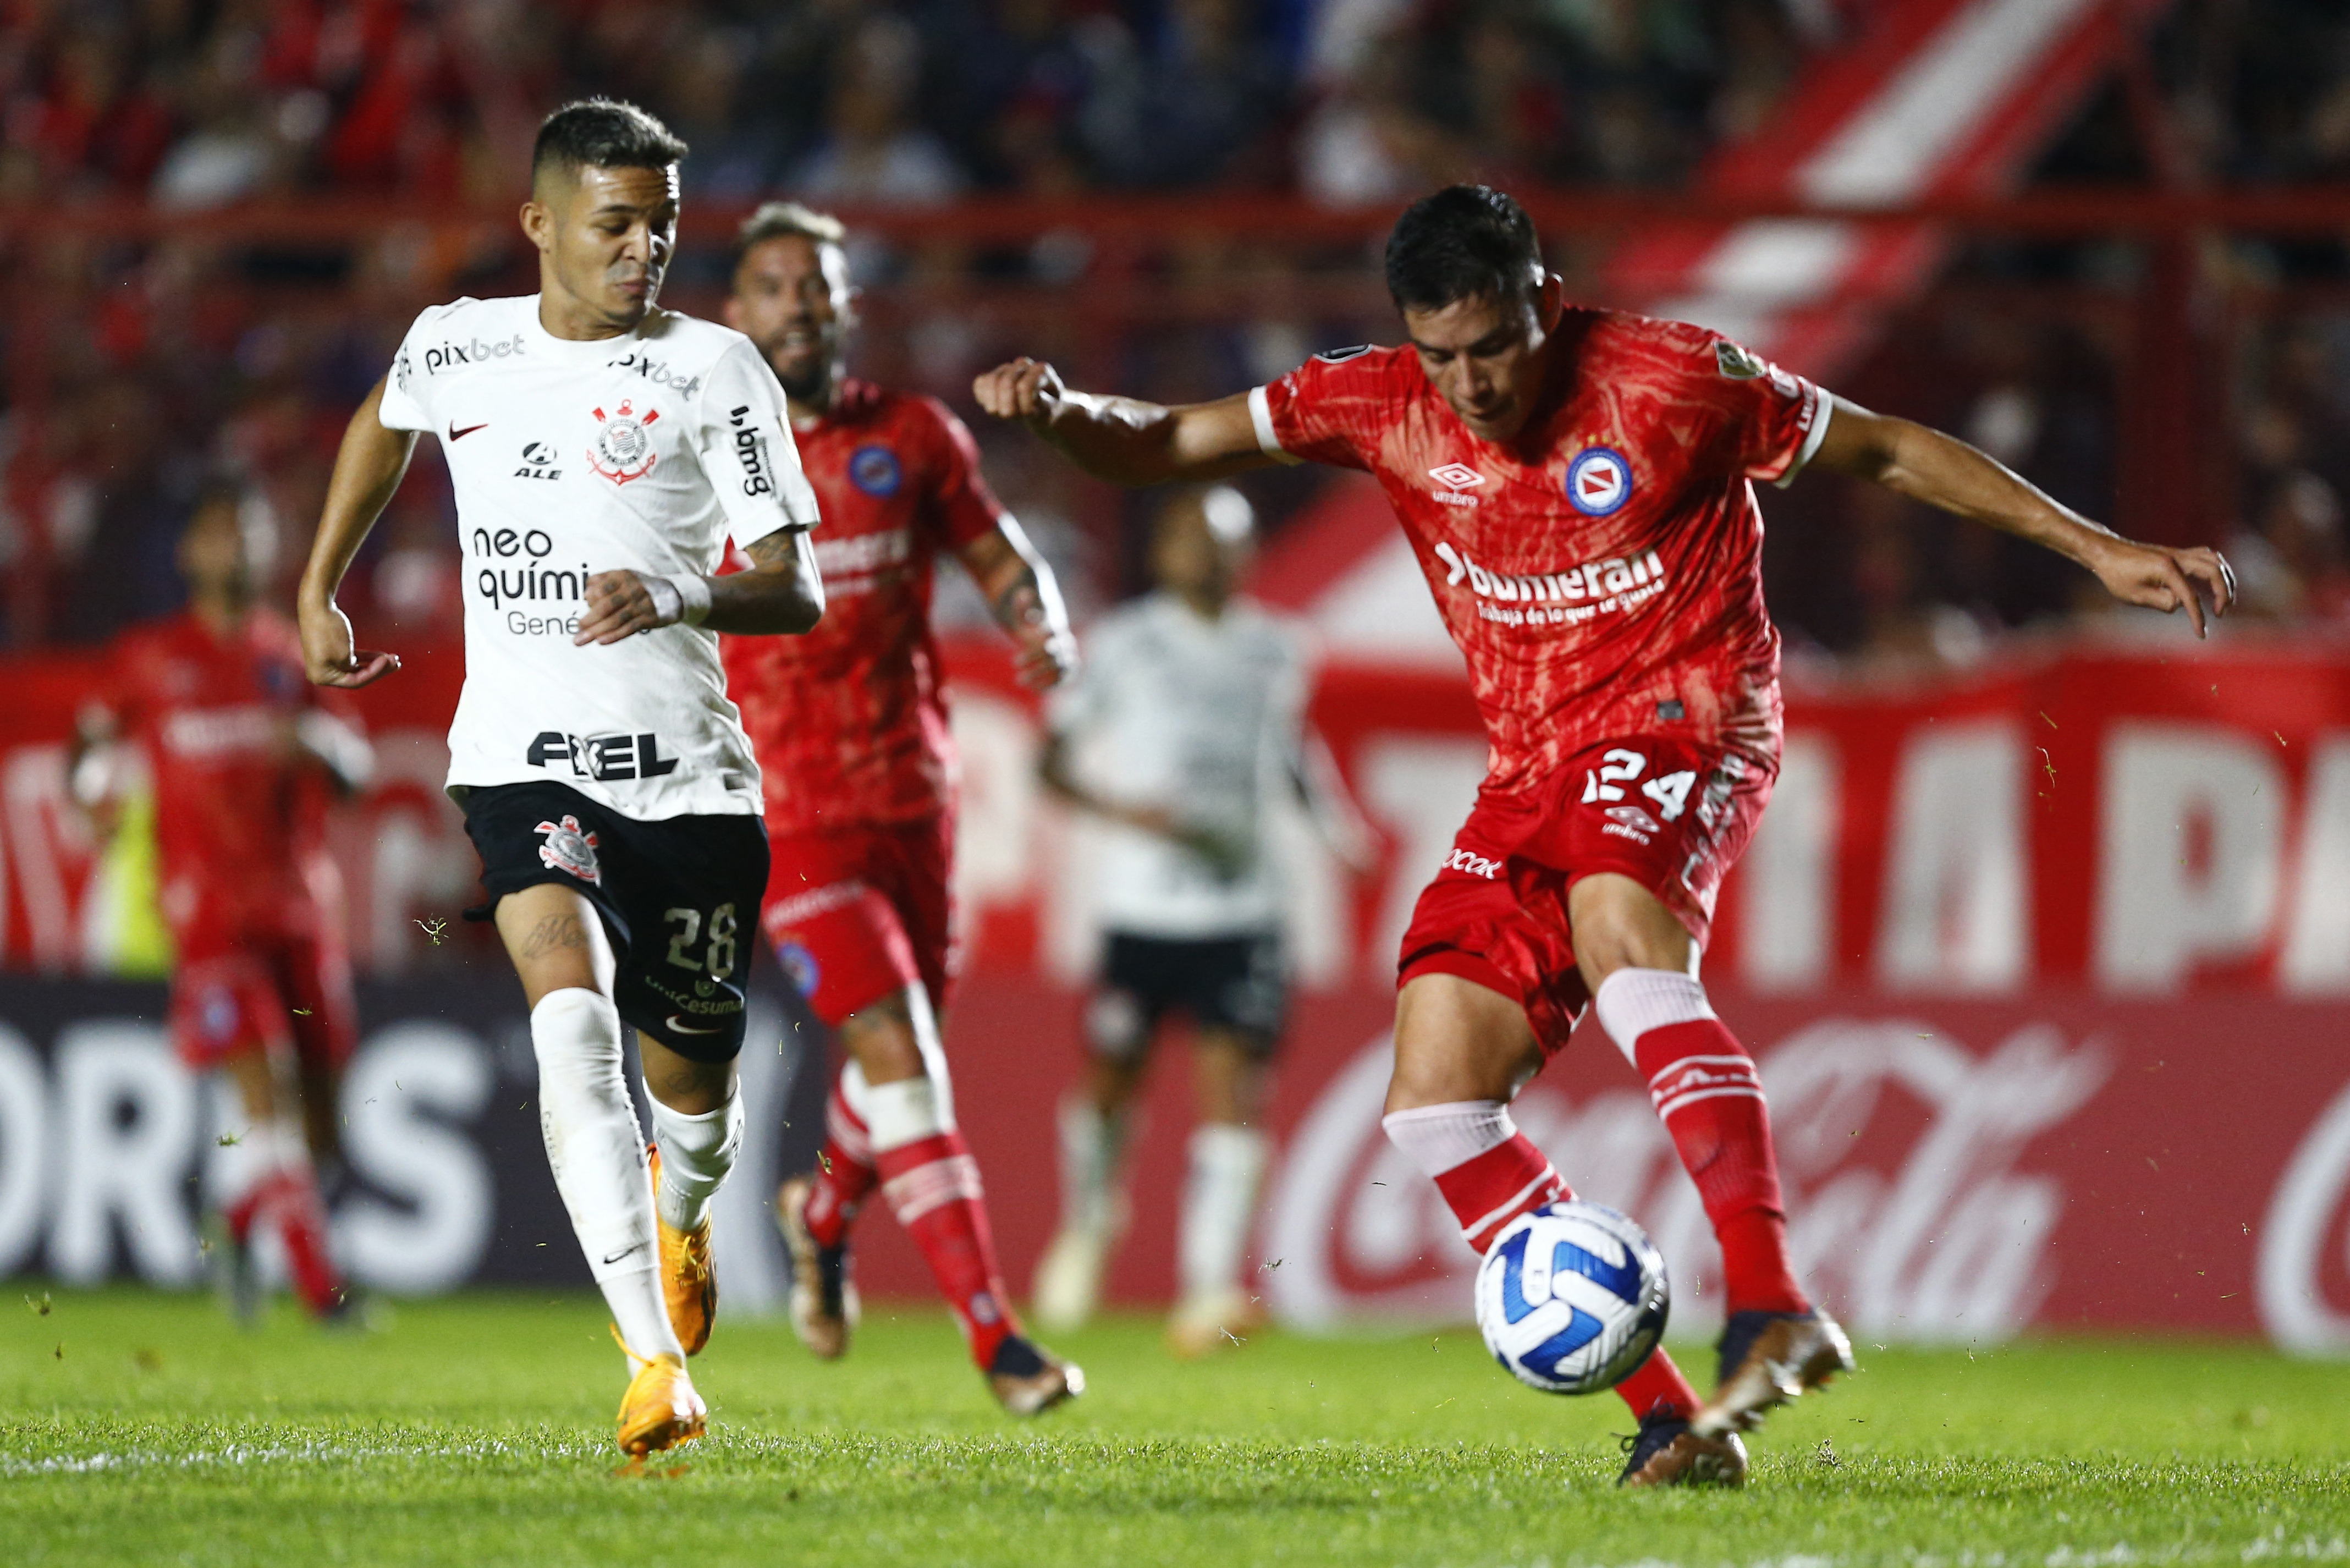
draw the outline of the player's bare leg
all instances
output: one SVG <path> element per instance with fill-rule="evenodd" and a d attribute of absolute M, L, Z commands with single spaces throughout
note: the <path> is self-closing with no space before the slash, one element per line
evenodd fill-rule
<path fill-rule="evenodd" d="M 307 1310 L 320 1320 L 338 1320 L 348 1310 L 348 1295 L 328 1252 L 327 1219 L 316 1180 L 298 1075 L 286 1053 L 256 1042 L 223 1058 L 220 1070 L 235 1093 L 244 1126 L 225 1132 L 213 1158 L 217 1204 L 206 1221 L 212 1264 L 225 1307 L 240 1324 L 256 1321 L 263 1303 L 250 1248 L 255 1227 L 273 1225 L 280 1235 L 294 1285 Z"/>
<path fill-rule="evenodd" d="M 1145 1082 L 1149 1060 L 1149 1041 L 1121 1042 L 1121 1050 L 1106 1053 L 1097 1038 L 1081 1084 L 1063 1100 L 1057 1117 L 1062 1199 L 1061 1223 L 1036 1266 L 1032 1293 L 1038 1319 L 1056 1331 L 1082 1328 L 1097 1309 L 1107 1268 L 1125 1233 L 1129 1216 L 1122 1159 L 1129 1139 L 1132 1107 Z"/>
<path fill-rule="evenodd" d="M 1573 1196 L 1544 1155 L 1513 1127 L 1506 1104 L 1543 1064 L 1541 1045 L 1516 1001 L 1456 974 L 1417 974 L 1399 993 L 1395 1064 L 1384 1124 L 1392 1142 L 1433 1179 L 1461 1225 L 1465 1241 L 1482 1255 L 1511 1220 L 1545 1203 Z M 1620 1483 L 1638 1487 L 1676 1484 L 1742 1485 L 1747 1460 L 1736 1434 L 1705 1435 L 1691 1429 L 1700 1401 L 1661 1346 L 1617 1389 L 1641 1425 Z"/>
<path fill-rule="evenodd" d="M 1713 1013 L 1696 977 L 1697 949 L 1679 919 L 1655 895 L 1627 877 L 1604 872 L 1579 880 L 1570 892 L 1570 917 L 1580 968 L 1606 1029 L 1649 1084 L 1651 1096 L 1705 1207 L 1724 1254 L 1728 1315 L 1720 1346 L 1719 1381 L 1714 1396 L 1692 1420 L 1695 1431 L 1711 1438 L 1757 1427 L 1767 1411 L 1825 1383 L 1855 1364 L 1842 1328 L 1808 1301 L 1793 1274 L 1766 1104 L 1752 1057 Z"/>
<path fill-rule="evenodd" d="M 1200 1118 L 1191 1138 L 1178 1249 L 1181 1294 L 1168 1328 L 1168 1343 L 1180 1355 L 1197 1356 L 1242 1343 L 1264 1317 L 1242 1275 L 1257 1196 L 1268 1158 L 1267 1140 L 1259 1127 L 1267 1075 L 1251 1039 L 1231 1029 L 1201 1029 L 1194 1043 L 1195 1091 Z"/>
<path fill-rule="evenodd" d="M 916 983 L 851 1015 L 840 1033 L 864 1084 L 862 1115 L 883 1197 L 922 1253 L 996 1398 L 1014 1415 L 1035 1415 L 1084 1391 L 1083 1372 L 1034 1345 L 1019 1332 L 996 1262 L 979 1172 L 954 1121 L 951 1079 L 927 992 Z"/>
<path fill-rule="evenodd" d="M 645 1147 L 623 1075 L 621 1023 L 610 997 L 615 961 L 598 915 L 588 899 L 568 887 L 541 883 L 504 896 L 495 908 L 496 927 L 525 989 L 538 1069 L 542 1130 L 552 1170 L 592 1273 L 608 1305 L 632 1374 L 619 1417 L 619 1443 L 627 1452 L 644 1453 L 696 1438 L 705 1429 L 706 1410 L 685 1369 L 685 1356 L 666 1306 L 659 1265 L 657 1220 Z"/>

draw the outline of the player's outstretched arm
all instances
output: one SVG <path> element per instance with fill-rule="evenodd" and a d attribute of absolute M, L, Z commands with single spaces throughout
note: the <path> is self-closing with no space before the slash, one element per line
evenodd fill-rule
<path fill-rule="evenodd" d="M 790 527 L 769 533 L 744 547 L 753 564 L 748 569 L 721 576 L 665 577 L 622 568 L 590 576 L 583 592 L 588 609 L 573 639 L 575 646 L 607 645 L 684 620 L 718 631 L 742 635 L 797 635 L 812 629 L 821 619 L 827 604 L 820 574 L 806 530 Z"/>
<path fill-rule="evenodd" d="M 1813 465 L 1876 482 L 1916 499 L 2041 545 L 2088 568 L 2118 600 L 2165 611 L 2185 609 L 2199 637 L 2208 634 L 2203 598 L 2208 596 L 2212 616 L 2224 616 L 2236 596 L 2235 576 L 2221 554 L 2207 547 L 2178 548 L 2131 542 L 2063 505 L 1999 462 L 1961 441 L 1912 421 L 1877 414 L 1838 397 Z"/>
<path fill-rule="evenodd" d="M 1067 389 L 1052 366 L 1024 357 L 978 376 L 972 389 L 981 408 L 996 418 L 1021 421 L 1091 475 L 1127 486 L 1145 486 L 1177 481 L 1206 481 L 1267 465 L 1274 461 L 1261 451 L 1244 393 L 1205 403 L 1169 407 L 1131 399 Z"/>
<path fill-rule="evenodd" d="M 998 620 L 1017 645 L 1016 673 L 1023 685 L 1039 691 L 1055 686 L 1076 669 L 1076 642 L 1052 569 L 1014 518 L 1005 515 L 994 528 L 960 547 L 959 556 Z"/>
<path fill-rule="evenodd" d="M 415 446 L 415 432 L 388 430 L 378 416 L 385 384 L 380 379 L 349 421 L 338 455 L 318 528 L 297 596 L 297 616 L 307 676 L 316 684 L 354 688 L 365 686 L 400 667 L 397 656 L 387 652 L 357 649 L 351 626 L 334 598 L 353 559 L 403 476 Z"/>

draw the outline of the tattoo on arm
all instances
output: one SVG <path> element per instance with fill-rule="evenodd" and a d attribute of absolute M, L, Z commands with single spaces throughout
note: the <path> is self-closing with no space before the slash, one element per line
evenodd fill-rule
<path fill-rule="evenodd" d="M 586 948 L 588 937 L 577 915 L 563 914 L 546 917 L 526 936 L 521 947 L 521 955 L 526 959 L 538 959 L 559 950 Z"/>
<path fill-rule="evenodd" d="M 1035 624 L 1043 618 L 1043 605 L 1040 583 L 1033 566 L 1024 563 L 1016 575 L 995 597 L 993 607 L 1000 625 L 1016 631 Z"/>
<path fill-rule="evenodd" d="M 756 564 L 763 566 L 772 566 L 787 562 L 797 549 L 796 530 L 782 529 L 768 534 L 746 545 L 746 552 Z"/>

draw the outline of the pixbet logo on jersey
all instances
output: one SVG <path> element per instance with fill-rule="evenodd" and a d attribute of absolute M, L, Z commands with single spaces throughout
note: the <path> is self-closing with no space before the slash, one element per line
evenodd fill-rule
<path fill-rule="evenodd" d="M 466 343 L 444 343 L 425 350 L 425 367 L 428 374 L 436 374 L 461 365 L 474 364 L 523 354 L 525 350 L 525 339 L 519 332 L 510 338 L 488 343 L 477 337 Z"/>
<path fill-rule="evenodd" d="M 1565 486 L 1570 503 L 1584 514 L 1600 518 L 1614 514 L 1628 500 L 1632 490 L 1630 464 L 1620 452 L 1607 447 L 1594 447 L 1580 452 L 1569 464 Z"/>
<path fill-rule="evenodd" d="M 648 409 L 640 417 L 634 412 L 630 400 L 622 400 L 609 415 L 601 406 L 591 410 L 600 425 L 587 458 L 597 472 L 618 484 L 624 484 L 649 473 L 658 462 L 649 428 L 661 417 L 659 409 Z"/>
<path fill-rule="evenodd" d="M 640 351 L 633 351 L 607 362 L 608 368 L 634 371 L 656 385 L 673 389 L 685 396 L 692 396 L 701 387 L 701 378 L 688 376 L 674 370 L 665 362 L 653 359 Z"/>

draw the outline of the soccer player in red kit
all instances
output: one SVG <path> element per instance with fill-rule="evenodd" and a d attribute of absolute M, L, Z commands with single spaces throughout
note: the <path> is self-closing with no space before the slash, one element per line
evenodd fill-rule
<path fill-rule="evenodd" d="M 2217 553 L 2135 545 L 2069 511 L 1964 442 L 1838 399 L 1703 327 L 1567 305 L 1523 209 L 1504 193 L 1461 184 L 1416 202 L 1390 233 L 1385 271 L 1409 342 L 1321 356 L 1270 385 L 1211 403 L 1171 408 L 1067 390 L 1049 366 L 1023 359 L 983 375 L 975 391 L 990 413 L 1022 420 L 1090 472 L 1128 484 L 1211 478 L 1272 462 L 1318 462 L 1370 472 L 1383 486 L 1469 670 L 1491 743 L 1488 778 L 1451 853 L 1420 898 L 1400 952 L 1395 1062 L 1384 1125 L 1396 1146 L 1429 1174 L 1481 1252 L 1512 1218 L 1567 1192 L 1547 1158 L 1512 1126 L 1506 1102 L 1561 1047 L 1587 1003 L 1639 1073 L 1698 1190 L 1724 1254 L 1728 1312 L 1714 1395 L 1701 1401 L 1661 1349 L 1618 1388 L 1640 1421 L 1622 1483 L 1741 1485 L 1747 1463 L 1739 1431 L 1853 1364 L 1846 1338 L 1794 1279 L 1763 1094 L 1751 1055 L 1710 1008 L 1697 971 L 1721 879 L 1750 838 L 1777 773 L 1781 738 L 1778 639 L 1764 608 L 1755 480 L 1784 483 L 1809 464 L 1860 477 L 2050 547 L 2090 569 L 2117 598 L 2205 620 L 2199 588 L 2224 613 L 2233 579 Z"/>
<path fill-rule="evenodd" d="M 936 556 L 957 556 L 1017 644 L 1021 679 L 1035 689 L 1054 685 L 1074 665 L 1075 647 L 1052 573 L 984 484 L 969 431 L 937 400 L 889 391 L 845 374 L 845 341 L 856 320 L 841 223 L 793 203 L 769 203 L 742 229 L 727 321 L 756 342 L 785 388 L 802 462 L 825 519 L 814 545 L 831 607 L 816 630 L 799 639 L 726 639 L 727 681 L 761 762 L 773 859 L 762 923 L 784 966 L 848 1056 L 827 1098 L 827 1141 L 815 1173 L 785 1181 L 777 1213 L 794 1257 L 793 1320 L 804 1342 L 826 1358 L 844 1354 L 857 1309 L 847 1273 L 848 1226 L 875 1186 L 922 1252 L 995 1397 L 1014 1414 L 1033 1414 L 1083 1391 L 1083 1375 L 1023 1336 L 1003 1289 L 976 1165 L 957 1129 L 940 1028 L 957 965 L 949 885 L 957 774 L 929 615 Z"/>
<path fill-rule="evenodd" d="M 233 1312 L 247 1320 L 258 1311 L 248 1243 L 256 1224 L 276 1226 L 295 1286 L 308 1311 L 323 1319 L 344 1316 L 350 1304 L 329 1254 L 313 1157 L 335 1154 L 336 1090 L 356 1032 L 349 970 L 338 928 L 339 880 L 322 842 L 328 792 L 360 788 L 372 767 L 369 745 L 335 700 L 317 694 L 305 678 L 298 637 L 290 622 L 254 603 L 265 535 L 244 522 L 236 491 L 224 487 L 206 491 L 178 545 L 191 599 L 184 613 L 124 633 L 112 649 L 102 691 L 83 716 L 72 764 L 76 797 L 103 817 L 116 805 L 120 743 L 138 746 L 152 772 L 163 912 L 176 949 L 170 1015 L 176 1049 L 191 1070 L 221 1073 L 236 1089 L 244 1125 L 224 1134 L 212 1169 L 211 1258 Z"/>

